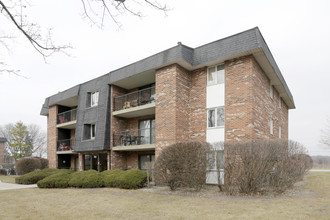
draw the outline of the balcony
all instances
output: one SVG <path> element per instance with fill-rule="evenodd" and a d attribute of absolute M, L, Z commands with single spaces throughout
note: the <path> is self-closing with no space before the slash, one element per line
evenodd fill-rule
<path fill-rule="evenodd" d="M 75 128 L 76 120 L 76 115 L 77 109 L 71 109 L 73 110 L 66 111 L 58 114 L 57 117 L 57 127 L 60 128 L 69 129 L 73 129 Z"/>
<path fill-rule="evenodd" d="M 74 146 L 74 139 L 66 139 L 62 140 L 58 140 L 57 145 L 57 154 L 72 154 L 72 153 Z"/>
<path fill-rule="evenodd" d="M 113 151 L 140 151 L 155 150 L 155 129 L 154 127 L 152 128 L 141 129 L 133 130 L 128 130 L 124 131 L 114 132 L 113 137 Z"/>
<path fill-rule="evenodd" d="M 114 100 L 113 115 L 125 118 L 141 117 L 140 116 L 155 114 L 155 87 L 151 87 L 145 89 L 130 93 L 120 96 L 114 98 Z"/>

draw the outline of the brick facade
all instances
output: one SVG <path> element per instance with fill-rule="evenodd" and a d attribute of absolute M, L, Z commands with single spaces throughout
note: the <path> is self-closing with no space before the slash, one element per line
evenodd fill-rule
<path fill-rule="evenodd" d="M 288 139 L 288 109 L 283 101 L 280 109 L 278 105 L 279 99 L 279 94 L 274 87 L 274 95 L 273 100 L 270 96 L 270 89 L 271 83 L 252 55 L 246 56 L 233 60 L 225 61 L 225 141 L 243 141 L 255 139 L 274 139 L 279 138 L 279 127 L 281 124 L 282 138 Z M 272 118 L 274 122 L 274 132 L 272 136 L 270 133 L 270 119 Z"/>
<path fill-rule="evenodd" d="M 56 105 L 49 107 L 49 113 L 47 117 L 47 157 L 49 161 L 49 167 L 52 168 L 57 168 L 58 160 L 57 153 L 56 155 L 57 149 L 58 130 L 56 126 L 57 124 L 57 119 L 58 109 Z"/>
<path fill-rule="evenodd" d="M 207 66 L 193 71 L 189 71 L 177 64 L 173 64 L 157 70 L 155 74 L 156 100 L 155 115 L 149 115 L 127 119 L 111 115 L 114 109 L 110 109 L 110 147 L 113 148 L 114 138 L 114 132 L 129 130 L 139 130 L 139 120 L 155 118 L 155 151 L 108 151 L 108 169 L 124 169 L 139 168 L 139 155 L 148 154 L 155 154 L 156 158 L 165 146 L 179 142 L 190 141 L 206 141 L 207 119 L 206 99 L 207 79 Z M 278 138 L 279 126 L 281 126 L 282 138 L 288 139 L 288 108 L 282 100 L 279 108 L 279 94 L 274 87 L 274 95 L 273 100 L 269 94 L 271 83 L 253 56 L 251 55 L 225 61 L 225 141 L 244 141 L 254 139 Z M 57 139 L 56 117 L 58 111 L 57 106 L 50 106 L 48 120 L 48 157 L 51 167 L 57 167 L 57 157 L 56 153 Z M 136 91 L 138 88 L 127 90 L 112 84 L 109 97 L 113 108 L 115 97 Z M 80 153 L 71 157 L 71 169 L 75 169 L 75 158 L 78 157 L 79 163 L 79 170 L 83 170 L 84 164 L 83 157 L 84 153 Z M 269 122 L 272 117 L 274 124 L 274 135 L 270 134 Z M 70 131 L 71 139 L 75 138 L 75 128 Z M 86 152 L 87 154 L 99 152 Z"/>

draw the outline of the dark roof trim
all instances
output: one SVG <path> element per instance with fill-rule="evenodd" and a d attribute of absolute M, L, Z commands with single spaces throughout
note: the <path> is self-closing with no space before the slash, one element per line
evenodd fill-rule
<path fill-rule="evenodd" d="M 291 109 L 295 108 L 293 97 L 283 77 L 281 72 L 274 59 L 258 27 L 256 27 L 233 35 L 195 48 L 191 48 L 182 44 L 173 47 L 133 63 L 118 69 L 90 81 L 99 79 L 101 77 L 105 77 L 108 79 L 103 83 L 112 84 L 118 81 L 137 74 L 152 70 L 155 70 L 174 63 L 178 63 L 188 70 L 192 70 L 227 60 L 240 57 L 240 56 L 252 54 L 262 51 L 268 61 L 265 65 L 273 70 L 268 75 L 270 74 L 276 78 L 280 85 L 279 86 L 284 88 L 285 94 L 282 94 L 284 100 L 289 108 Z M 48 107 L 56 103 L 74 96 L 78 95 L 80 84 L 63 92 L 61 92 L 46 99 L 41 111 L 41 115 L 48 115 Z"/>

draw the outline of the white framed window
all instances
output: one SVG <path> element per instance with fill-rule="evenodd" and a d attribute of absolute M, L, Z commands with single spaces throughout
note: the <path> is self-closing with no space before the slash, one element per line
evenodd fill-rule
<path fill-rule="evenodd" d="M 281 132 L 281 126 L 279 126 L 279 138 L 281 138 L 282 137 Z"/>
<path fill-rule="evenodd" d="M 98 105 L 99 93 L 98 91 L 94 91 L 96 92 L 91 92 L 90 95 L 90 107 L 96 106 Z"/>
<path fill-rule="evenodd" d="M 208 68 L 207 79 L 207 85 L 211 85 L 220 84 L 224 83 L 225 77 L 225 73 L 224 64 L 220 64 L 220 65 L 213 66 Z"/>
<path fill-rule="evenodd" d="M 270 134 L 273 135 L 273 120 L 271 117 L 270 121 L 269 125 L 270 123 Z"/>
<path fill-rule="evenodd" d="M 207 127 L 210 128 L 224 126 L 225 118 L 225 112 L 224 107 L 217 107 L 215 108 L 211 108 L 207 110 Z"/>
<path fill-rule="evenodd" d="M 282 98 L 280 96 L 279 99 L 278 107 L 281 109 L 282 103 Z"/>
<path fill-rule="evenodd" d="M 272 84 L 270 87 L 270 98 L 273 99 L 274 95 L 274 88 Z"/>
<path fill-rule="evenodd" d="M 84 124 L 84 129 L 83 140 L 86 140 L 95 139 L 96 133 L 96 125 L 94 124 Z"/>
<path fill-rule="evenodd" d="M 96 129 L 96 128 L 95 124 L 91 124 L 90 129 L 90 133 L 91 139 L 95 139 Z"/>

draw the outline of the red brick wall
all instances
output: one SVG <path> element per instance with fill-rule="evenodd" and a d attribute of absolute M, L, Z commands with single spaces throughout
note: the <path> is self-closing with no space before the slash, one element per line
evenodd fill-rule
<path fill-rule="evenodd" d="M 238 59 L 230 60 L 225 62 L 225 141 L 244 141 L 248 140 L 252 138 L 253 127 L 252 116 L 252 96 L 253 92 L 252 71 L 252 61 L 250 56 L 246 56 Z"/>
<path fill-rule="evenodd" d="M 271 83 L 259 65 L 253 57 L 251 57 L 253 70 L 253 113 L 254 130 L 253 139 L 265 139 L 270 138 L 274 139 L 279 138 L 279 126 L 281 125 L 282 134 L 282 138 L 287 139 L 288 137 L 288 109 L 285 103 L 282 100 L 282 105 L 280 109 L 278 104 L 280 96 L 276 89 L 276 86 L 274 86 L 273 100 L 270 96 L 270 89 Z M 273 118 L 273 135 L 270 134 L 270 119 Z"/>
<path fill-rule="evenodd" d="M 118 152 L 112 151 L 113 143 L 113 134 L 114 132 L 126 130 L 127 126 L 127 122 L 125 119 L 113 116 L 112 114 L 113 110 L 113 107 L 111 110 L 111 117 L 110 115 L 111 121 L 111 129 L 110 140 L 111 154 L 111 158 L 110 165 L 111 169 L 125 169 L 126 167 L 126 157 L 125 152 Z M 110 96 L 112 107 L 114 106 L 114 97 L 116 97 L 127 93 L 127 90 L 124 89 L 113 85 L 111 87 L 111 96 Z"/>
<path fill-rule="evenodd" d="M 190 141 L 206 141 L 206 125 L 207 127 L 206 121 L 207 117 L 206 104 L 206 97 L 207 75 L 207 69 L 206 67 L 191 72 L 190 95 L 190 100 L 189 104 L 190 112 Z"/>
<path fill-rule="evenodd" d="M 57 155 L 56 153 L 57 149 L 57 145 L 58 133 L 56 125 L 57 125 L 57 119 L 58 109 L 56 105 L 54 106 L 50 106 L 49 109 L 49 114 L 47 117 L 47 158 L 49 161 L 49 167 L 52 168 L 57 168 Z"/>
<path fill-rule="evenodd" d="M 279 95 L 274 86 L 274 98 L 270 99 L 270 81 L 258 64 L 252 55 L 230 60 L 225 62 L 225 77 L 226 83 L 225 88 L 225 141 L 244 141 L 254 139 L 260 139 L 279 138 L 279 125 L 281 125 L 282 133 L 282 138 L 288 138 L 288 108 L 282 100 L 282 107 L 278 108 Z M 273 118 L 274 123 L 273 130 L 275 135 L 270 135 L 270 119 Z"/>
<path fill-rule="evenodd" d="M 190 84 L 191 78 L 188 71 L 176 64 L 174 64 L 160 69 L 156 71 L 156 143 L 156 148 L 155 150 L 156 158 L 162 149 L 166 146 L 177 142 L 188 141 L 189 137 L 190 109 L 189 110 L 190 90 Z"/>

